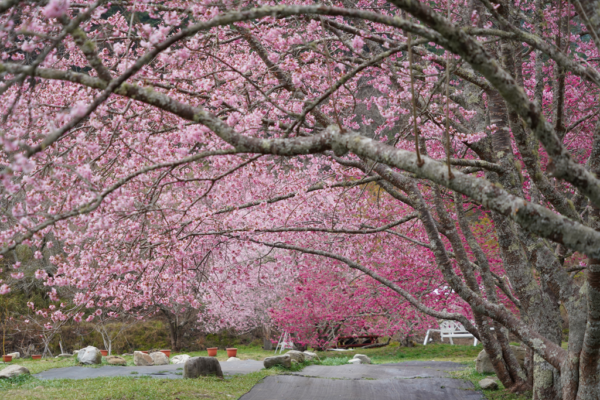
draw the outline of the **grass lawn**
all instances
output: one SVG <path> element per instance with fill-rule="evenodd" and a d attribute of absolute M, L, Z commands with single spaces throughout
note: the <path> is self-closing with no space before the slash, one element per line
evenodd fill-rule
<path fill-rule="evenodd" d="M 281 367 L 245 375 L 232 376 L 224 380 L 211 377 L 188 380 L 174 380 L 143 377 L 100 378 L 81 380 L 40 380 L 31 376 L 20 377 L 12 380 L 0 380 L 0 398 L 24 399 L 123 400 L 135 399 L 154 400 L 171 399 L 176 400 L 207 398 L 214 399 L 236 399 L 248 391 L 264 377 L 288 372 Z M 327 365 L 344 364 L 357 353 L 368 355 L 375 364 L 390 363 L 414 360 L 431 361 L 452 361 L 466 364 L 468 369 L 454 374 L 456 378 L 471 380 L 479 390 L 477 382 L 485 377 L 476 373 L 474 360 L 482 348 L 481 346 L 438 344 L 409 348 L 401 347 L 396 343 L 383 348 L 371 349 L 359 349 L 343 352 L 318 352 L 322 364 Z M 27 368 L 34 374 L 50 369 L 77 365 L 75 358 L 32 361 L 28 359 L 16 360 L 10 364 L 18 364 Z M 260 360 L 273 355 L 274 351 L 265 351 L 260 347 L 238 347 L 237 358 Z M 493 400 L 526 400 L 532 398 L 525 396 L 515 396 L 503 390 L 483 392 L 487 398 Z M 227 357 L 225 350 L 219 350 L 217 356 L 220 361 L 225 361 Z M 184 353 L 192 356 L 207 356 L 206 351 Z M 129 365 L 133 365 L 133 356 L 126 356 Z M 297 365 L 292 369 L 299 370 L 304 365 Z M 172 357 L 181 353 L 171 353 Z M 0 369 L 5 368 L 0 363 Z M 94 368 L 99 366 L 88 366 Z"/>

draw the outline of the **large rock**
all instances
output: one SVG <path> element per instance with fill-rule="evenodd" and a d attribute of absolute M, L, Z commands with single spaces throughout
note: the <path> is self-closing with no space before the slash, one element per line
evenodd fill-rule
<path fill-rule="evenodd" d="M 139 351 L 135 351 L 134 354 L 134 364 L 137 366 L 150 366 L 154 365 L 153 360 L 149 355 Z"/>
<path fill-rule="evenodd" d="M 352 358 L 361 360 L 361 363 L 364 364 L 371 364 L 371 360 L 368 356 L 361 354 L 357 354 Z"/>
<path fill-rule="evenodd" d="M 189 355 L 183 354 L 185 355 L 178 355 L 171 358 L 171 363 L 174 364 L 183 364 L 191 358 Z"/>
<path fill-rule="evenodd" d="M 78 351 L 77 360 L 80 364 L 90 365 L 97 364 L 101 364 L 102 356 L 100 350 L 93 346 L 89 346 L 85 348 Z"/>
<path fill-rule="evenodd" d="M 478 355 L 476 361 L 476 369 L 478 373 L 482 374 L 491 373 L 495 373 L 495 371 L 492 364 L 489 356 L 484 349 Z"/>
<path fill-rule="evenodd" d="M 525 359 L 527 352 L 527 348 L 524 346 L 517 346 L 511 345 L 510 347 L 515 355 L 519 364 L 523 369 L 524 367 Z"/>
<path fill-rule="evenodd" d="M 124 357 L 114 356 L 107 356 L 105 358 L 108 364 L 112 365 L 125 366 L 127 363 L 126 359 L 122 358 Z"/>
<path fill-rule="evenodd" d="M 8 379 L 16 377 L 25 374 L 30 374 L 30 371 L 26 368 L 22 366 L 15 364 L 7 367 L 1 370 L 0 371 L 0 379 Z"/>
<path fill-rule="evenodd" d="M 319 358 L 317 354 L 312 352 L 304 351 L 303 353 L 305 356 L 305 361 L 312 361 L 316 359 L 318 360 Z"/>
<path fill-rule="evenodd" d="M 154 352 L 150 354 L 150 356 L 154 365 L 168 365 L 169 363 L 169 359 L 164 353 L 160 352 Z"/>
<path fill-rule="evenodd" d="M 18 352 L 15 352 L 7 354 L 7 356 L 12 356 L 12 360 L 19 359 L 20 357 L 20 353 Z"/>
<path fill-rule="evenodd" d="M 304 353 L 296 350 L 291 350 L 287 352 L 286 355 L 289 355 L 293 362 L 294 360 L 297 361 L 299 363 L 301 363 L 305 361 L 305 357 L 306 357 Z"/>
<path fill-rule="evenodd" d="M 219 361 L 213 357 L 193 357 L 185 362 L 184 367 L 183 378 L 186 379 L 197 378 L 201 376 L 209 376 L 214 375 L 223 379 L 223 375 Z"/>
<path fill-rule="evenodd" d="M 489 373 L 495 373 L 493 366 L 489 357 L 485 350 L 482 350 L 479 354 L 476 360 L 476 368 L 477 372 L 482 374 Z M 525 357 L 527 352 L 527 348 L 525 347 L 511 345 L 510 347 L 518 361 L 519 364 L 523 369 L 524 365 Z"/>
<path fill-rule="evenodd" d="M 265 358 L 265 359 L 263 363 L 265 368 L 269 368 L 277 365 L 281 365 L 286 368 L 291 368 L 291 358 L 288 353 L 284 355 L 269 357 Z"/>
<path fill-rule="evenodd" d="M 498 385 L 493 379 L 489 378 L 482 379 L 484 380 L 479 381 L 479 386 L 484 390 L 494 390 L 498 389 Z"/>

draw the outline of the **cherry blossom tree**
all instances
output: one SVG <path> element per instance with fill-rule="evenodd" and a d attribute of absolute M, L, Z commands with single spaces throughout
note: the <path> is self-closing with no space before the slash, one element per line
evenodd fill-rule
<path fill-rule="evenodd" d="M 362 274 L 361 284 L 379 291 L 365 301 L 384 301 L 398 313 L 424 313 L 428 318 L 457 320 L 481 340 L 503 385 L 515 391 L 533 389 L 535 399 L 596 399 L 599 392 L 600 226 L 600 127 L 598 120 L 600 5 L 597 0 L 541 1 L 437 0 L 429 3 L 405 0 L 344 0 L 319 4 L 299 1 L 135 1 L 1 0 L 0 5 L 0 94 L 3 202 L 2 254 L 8 254 L 20 244 L 40 249 L 43 238 L 52 232 L 64 246 L 64 253 L 52 257 L 55 273 L 39 275 L 49 287 L 69 286 L 80 291 L 74 298 L 78 306 L 134 308 L 170 302 L 199 308 L 210 301 L 208 286 L 222 296 L 236 294 L 250 302 L 260 292 L 222 284 L 224 276 L 250 288 L 263 279 L 260 263 L 249 264 L 247 255 L 278 251 L 269 269 L 273 279 L 294 280 L 302 269 L 343 268 Z M 507 330 L 533 351 L 532 369 L 522 370 L 508 344 Z M 562 349 L 561 306 L 569 318 L 568 349 Z M 9 293 L 11 285 L 1 281 L 0 294 Z M 321 290 L 322 295 L 336 297 L 336 290 Z M 439 292 L 448 296 L 432 302 Z"/>

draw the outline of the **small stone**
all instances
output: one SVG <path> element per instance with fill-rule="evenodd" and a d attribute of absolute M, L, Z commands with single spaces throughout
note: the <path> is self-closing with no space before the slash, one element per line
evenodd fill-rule
<path fill-rule="evenodd" d="M 12 360 L 19 359 L 20 357 L 20 353 L 18 352 L 15 352 L 7 354 L 7 356 L 11 356 L 12 358 Z"/>
<path fill-rule="evenodd" d="M 1 370 L 0 371 L 0 379 L 8 379 L 16 377 L 25 374 L 30 374 L 30 371 L 26 368 L 22 366 L 15 364 L 7 367 Z"/>
<path fill-rule="evenodd" d="M 85 365 L 101 364 L 102 356 L 100 350 L 93 346 L 89 346 L 83 349 L 78 352 L 77 359 L 78 362 Z"/>
<path fill-rule="evenodd" d="M 214 375 L 218 377 L 223 378 L 223 374 L 219 362 L 216 358 L 212 357 L 193 357 L 185 362 L 184 367 L 183 378 L 186 379 L 197 378 L 201 376 L 207 376 Z"/>
<path fill-rule="evenodd" d="M 185 354 L 181 355 L 174 356 L 171 360 L 171 363 L 174 364 L 183 364 L 191 358 L 189 355 Z"/>
<path fill-rule="evenodd" d="M 291 359 L 296 361 L 299 363 L 301 363 L 305 361 L 305 354 L 302 352 L 294 350 L 293 350 L 286 352 L 286 355 L 289 355 Z"/>
<path fill-rule="evenodd" d="M 362 364 L 362 361 L 359 359 L 355 358 L 350 360 L 347 362 L 350 364 Z"/>
<path fill-rule="evenodd" d="M 150 354 L 150 356 L 154 365 L 168 365 L 169 363 L 169 359 L 164 353 L 160 352 L 154 352 Z"/>
<path fill-rule="evenodd" d="M 139 366 L 150 366 L 154 365 L 153 363 L 153 359 L 147 354 L 138 351 L 134 351 L 134 365 Z"/>
<path fill-rule="evenodd" d="M 72 354 L 64 353 L 63 354 L 59 354 L 56 358 L 66 358 L 73 357 L 73 355 Z"/>
<path fill-rule="evenodd" d="M 105 358 L 108 364 L 111 365 L 125 366 L 127 363 L 126 359 L 123 358 L 118 356 L 107 356 Z"/>
<path fill-rule="evenodd" d="M 479 381 L 479 386 L 484 390 L 494 390 L 498 389 L 498 385 L 493 379 L 489 378 L 482 379 L 484 380 Z"/>
<path fill-rule="evenodd" d="M 227 359 L 226 362 L 231 362 L 242 361 L 239 358 L 235 357 L 231 357 Z"/>
<path fill-rule="evenodd" d="M 277 365 L 281 365 L 286 368 L 291 368 L 291 358 L 288 354 L 283 355 L 264 358 L 266 359 L 263 362 L 265 368 L 269 368 L 274 366 Z"/>
<path fill-rule="evenodd" d="M 371 364 L 371 360 L 368 356 L 361 354 L 355 354 L 353 358 L 361 360 L 361 363 L 364 364 Z"/>
<path fill-rule="evenodd" d="M 305 356 L 305 360 L 308 361 L 312 361 L 319 358 L 317 354 L 312 352 L 304 351 L 303 353 Z"/>

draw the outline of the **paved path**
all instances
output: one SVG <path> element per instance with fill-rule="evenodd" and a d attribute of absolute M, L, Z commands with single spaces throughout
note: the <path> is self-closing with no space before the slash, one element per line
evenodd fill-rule
<path fill-rule="evenodd" d="M 475 391 L 472 382 L 448 378 L 447 372 L 462 369 L 464 365 L 448 362 L 416 362 L 393 364 L 324 366 L 310 366 L 293 375 L 269 376 L 253 387 L 250 392 L 241 397 L 240 400 L 302 400 L 306 399 L 317 400 L 335 399 L 358 400 L 482 400 L 486 398 L 479 392 Z"/>
<path fill-rule="evenodd" d="M 324 400 L 333 399 L 356 400 L 485 400 L 482 394 L 473 390 L 473 385 L 469 382 L 447 378 L 407 379 L 354 380 L 313 378 L 285 375 L 269 376 L 253 387 L 251 391 L 241 397 L 240 400 Z"/>
<path fill-rule="evenodd" d="M 139 367 L 131 366 L 118 366 L 84 367 L 79 366 L 51 369 L 35 375 L 38 379 L 84 379 L 100 377 L 130 377 L 149 376 L 154 378 L 181 379 L 183 370 L 183 364 L 172 364 L 168 365 Z M 220 362 L 224 375 L 246 374 L 263 369 L 263 362 L 252 360 L 244 360 L 235 362 Z"/>

